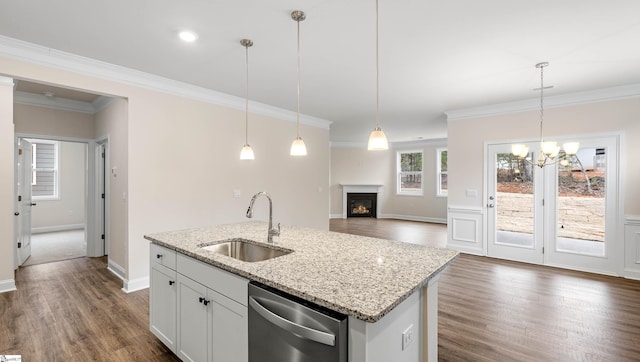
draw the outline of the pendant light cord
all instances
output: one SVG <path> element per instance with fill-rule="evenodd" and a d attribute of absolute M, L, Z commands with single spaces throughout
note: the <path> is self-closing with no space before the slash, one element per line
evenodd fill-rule
<path fill-rule="evenodd" d="M 376 129 L 380 129 L 379 116 L 379 7 L 378 0 L 376 0 Z"/>
<path fill-rule="evenodd" d="M 300 138 L 300 19 L 297 19 L 297 76 L 297 129 L 296 134 L 297 138 Z"/>
<path fill-rule="evenodd" d="M 245 102 L 245 145 L 249 144 L 248 143 L 248 116 L 249 94 L 249 53 L 248 51 L 249 45 L 245 45 L 246 55 L 246 90 L 245 95 L 246 93 Z"/>
<path fill-rule="evenodd" d="M 544 75 L 543 75 L 545 64 L 541 64 L 540 67 L 540 136 L 541 144 L 543 141 L 543 128 L 544 108 L 544 101 L 543 103 L 544 95 Z"/>

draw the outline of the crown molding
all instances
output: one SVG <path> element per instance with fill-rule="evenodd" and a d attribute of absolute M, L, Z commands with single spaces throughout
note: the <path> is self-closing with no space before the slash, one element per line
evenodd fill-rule
<path fill-rule="evenodd" d="M 19 91 L 15 91 L 13 99 L 15 103 L 60 110 L 77 112 L 89 114 L 94 114 L 96 111 L 92 103 L 68 99 L 63 98 L 49 97 L 43 95 L 24 92 Z"/>
<path fill-rule="evenodd" d="M 431 146 L 436 145 L 447 146 L 447 138 L 439 138 L 437 139 L 428 139 L 416 141 L 411 141 L 389 142 L 389 149 L 398 148 L 414 147 L 425 146 Z M 330 148 L 362 148 L 366 149 L 368 146 L 368 142 L 330 142 Z"/>
<path fill-rule="evenodd" d="M 545 109 L 608 101 L 619 100 L 640 97 L 640 84 L 632 84 L 630 85 L 620 86 L 553 96 L 545 96 Z M 515 113 L 528 111 L 539 110 L 540 104 L 540 99 L 530 99 L 477 107 L 446 111 L 447 121 L 453 121 Z"/>
<path fill-rule="evenodd" d="M 57 69 L 116 82 L 204 102 L 218 105 L 239 110 L 245 110 L 245 99 L 224 93 L 182 82 L 119 66 L 89 58 L 0 35 L 0 56 L 33 64 L 45 66 Z M 249 101 L 249 105 L 252 113 L 280 119 L 292 122 L 297 121 L 296 112 L 258 102 Z M 299 119 L 302 124 L 324 129 L 329 129 L 331 121 L 301 114 Z"/>

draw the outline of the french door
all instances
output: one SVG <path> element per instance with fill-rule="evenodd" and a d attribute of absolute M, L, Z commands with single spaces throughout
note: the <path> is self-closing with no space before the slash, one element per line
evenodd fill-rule
<path fill-rule="evenodd" d="M 619 161 L 619 138 L 615 136 L 600 137 L 584 137 L 575 140 L 580 141 L 580 150 L 568 165 L 556 164 L 540 168 L 518 159 L 510 154 L 510 144 L 492 144 L 487 147 L 487 252 L 489 256 L 538 264 L 543 264 L 620 276 L 624 250 L 621 238 L 617 238 L 618 233 L 619 205 L 618 175 Z M 531 160 L 538 155 L 539 143 L 533 141 L 529 146 Z"/>

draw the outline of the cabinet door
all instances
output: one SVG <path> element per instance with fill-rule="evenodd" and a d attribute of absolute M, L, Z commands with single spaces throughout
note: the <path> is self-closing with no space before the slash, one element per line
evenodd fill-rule
<path fill-rule="evenodd" d="M 212 362 L 248 362 L 248 312 L 247 307 L 236 302 L 214 291 L 209 290 L 212 302 L 212 335 L 211 339 L 212 347 Z"/>
<path fill-rule="evenodd" d="M 150 329 L 153 334 L 175 353 L 176 351 L 176 312 L 177 297 L 176 272 L 168 268 L 161 265 L 154 265 L 151 269 L 150 292 Z"/>
<path fill-rule="evenodd" d="M 208 288 L 178 273 L 178 356 L 181 360 L 186 361 L 203 362 L 208 361 L 208 353 L 209 343 L 208 332 L 210 318 L 208 312 L 210 308 L 211 304 L 207 296 L 207 289 Z"/>

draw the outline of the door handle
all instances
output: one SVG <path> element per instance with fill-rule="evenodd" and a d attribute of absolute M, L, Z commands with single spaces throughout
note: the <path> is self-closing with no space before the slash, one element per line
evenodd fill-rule
<path fill-rule="evenodd" d="M 38 204 L 36 203 L 31 203 L 31 206 L 35 206 Z"/>
<path fill-rule="evenodd" d="M 492 203 L 491 203 L 487 205 L 489 209 L 490 208 L 494 208 L 494 204 Z"/>
<path fill-rule="evenodd" d="M 18 212 L 14 212 L 14 213 L 15 216 L 19 216 L 21 214 Z"/>
<path fill-rule="evenodd" d="M 262 305 L 255 299 L 253 297 L 249 297 L 249 304 L 256 312 L 268 321 L 277 326 L 299 337 L 315 341 L 316 342 L 331 346 L 335 346 L 335 335 L 297 324 L 274 313 L 269 310 Z"/>

